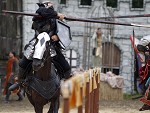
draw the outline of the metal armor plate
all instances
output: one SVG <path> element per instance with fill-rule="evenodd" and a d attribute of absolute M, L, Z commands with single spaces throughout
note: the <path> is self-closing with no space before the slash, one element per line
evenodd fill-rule
<path fill-rule="evenodd" d="M 42 59 L 43 57 L 44 52 L 46 49 L 46 42 L 50 40 L 50 39 L 49 35 L 45 32 L 41 33 L 37 36 L 38 41 L 36 45 L 35 46 L 35 50 L 33 56 L 33 58 Z"/>
<path fill-rule="evenodd" d="M 24 55 L 27 59 L 32 60 L 33 53 L 34 51 L 34 47 L 36 40 L 35 38 L 33 39 L 29 42 L 30 43 L 25 46 Z"/>
<path fill-rule="evenodd" d="M 64 22 L 57 19 L 56 21 L 57 27 L 57 34 L 60 40 L 60 43 L 64 49 L 70 45 L 71 41 L 72 40 L 70 27 L 65 23 Z"/>

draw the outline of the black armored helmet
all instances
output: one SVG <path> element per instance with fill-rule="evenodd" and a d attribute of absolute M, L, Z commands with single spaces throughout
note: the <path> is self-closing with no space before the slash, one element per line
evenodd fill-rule
<path fill-rule="evenodd" d="M 48 1 L 43 1 L 45 2 L 38 3 L 36 4 L 40 7 L 47 7 L 48 9 L 49 5 L 47 4 L 51 3 L 52 5 L 52 2 Z"/>

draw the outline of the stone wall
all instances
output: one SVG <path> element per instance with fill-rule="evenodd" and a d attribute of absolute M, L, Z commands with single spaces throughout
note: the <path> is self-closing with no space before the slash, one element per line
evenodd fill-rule
<path fill-rule="evenodd" d="M 105 7 L 106 5 L 106 0 L 93 0 L 92 4 L 93 5 L 88 7 L 80 6 L 79 4 L 79 0 L 67 0 L 67 4 L 66 5 L 62 5 L 58 4 L 58 0 L 51 0 L 55 5 L 55 9 L 60 12 L 66 14 L 67 17 L 71 16 L 79 18 L 101 17 L 108 16 L 112 13 L 116 16 L 119 15 L 135 15 L 149 13 L 150 7 L 148 7 L 150 4 L 150 0 L 144 0 L 144 8 L 142 9 L 135 9 L 131 8 L 131 0 L 118 0 L 118 6 L 116 9 L 110 10 Z M 146 35 L 150 34 L 150 30 L 147 28 L 132 27 L 127 26 L 115 25 L 117 26 L 113 26 L 114 43 L 116 44 L 121 51 L 121 56 L 120 75 L 124 76 L 125 81 L 125 85 L 124 92 L 128 93 L 132 93 L 133 89 L 134 68 L 134 55 L 130 40 L 130 38 L 129 38 L 132 33 L 134 28 L 135 32 L 135 34 L 139 39 Z M 83 43 L 86 29 L 89 30 L 88 28 L 85 28 L 85 23 L 81 22 L 75 22 L 67 21 L 68 25 L 70 25 L 72 33 L 73 40 L 70 46 L 74 48 L 79 51 L 80 57 L 80 65 L 82 68 L 83 50 Z M 24 46 L 32 37 L 33 39 L 34 33 L 32 29 L 31 31 L 32 18 L 33 17 L 24 17 L 23 20 L 23 30 Z M 25 12 L 34 13 L 38 7 L 36 3 L 43 0 L 23 0 L 23 11 Z M 136 23 L 149 24 L 149 18 L 136 18 L 128 19 L 130 18 L 126 18 L 124 19 L 115 19 L 115 21 L 118 21 L 124 23 Z M 108 26 L 104 24 L 91 24 L 92 26 L 90 33 L 89 35 L 88 33 L 88 37 L 92 37 L 91 36 L 94 30 L 98 27 L 104 28 L 101 30 L 105 30 L 109 27 Z M 106 31 L 105 35 L 108 35 Z M 91 53 L 89 53 L 90 55 L 91 57 Z"/>

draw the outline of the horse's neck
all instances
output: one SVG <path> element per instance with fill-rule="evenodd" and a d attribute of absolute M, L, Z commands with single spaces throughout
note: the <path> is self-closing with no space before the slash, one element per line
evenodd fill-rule
<path fill-rule="evenodd" d="M 52 61 L 48 60 L 44 63 L 44 66 L 36 73 L 38 73 L 38 77 L 42 80 L 48 80 L 50 78 L 51 72 L 51 62 Z"/>

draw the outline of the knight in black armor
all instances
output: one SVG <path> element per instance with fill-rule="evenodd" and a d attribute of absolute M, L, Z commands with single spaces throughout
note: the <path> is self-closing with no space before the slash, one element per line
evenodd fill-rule
<path fill-rule="evenodd" d="M 45 40 L 51 42 L 51 56 L 52 62 L 57 70 L 57 72 L 61 79 L 63 78 L 66 79 L 70 77 L 71 75 L 71 70 L 70 65 L 69 65 L 61 51 L 63 49 L 60 43 L 58 42 L 60 41 L 58 35 L 57 37 L 57 32 L 56 19 L 63 20 L 65 16 L 63 14 L 59 13 L 58 13 L 54 10 L 53 5 L 51 2 L 47 1 L 48 2 L 38 3 L 37 3 L 39 7 L 36 12 L 37 13 L 41 16 L 36 16 L 31 20 L 33 20 L 32 29 L 35 30 L 35 34 L 33 39 L 26 45 L 24 51 L 24 55 L 22 59 L 20 60 L 19 65 L 19 71 L 18 82 L 21 83 L 26 77 L 25 71 L 32 62 L 32 58 L 35 58 L 40 62 L 42 58 L 44 53 L 44 49 L 39 46 L 38 43 L 40 43 L 44 40 L 41 39 L 38 39 L 38 36 L 43 33 L 47 35 L 48 34 L 50 38 L 51 39 Z"/>

